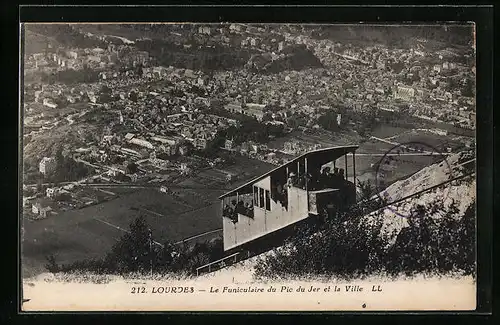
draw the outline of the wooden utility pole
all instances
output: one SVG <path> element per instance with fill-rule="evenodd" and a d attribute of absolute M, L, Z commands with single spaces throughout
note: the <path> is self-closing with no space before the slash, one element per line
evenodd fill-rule
<path fill-rule="evenodd" d="M 150 228 L 148 229 L 149 235 L 149 244 L 150 262 L 150 272 L 152 278 L 153 272 L 153 262 L 152 245 L 152 232 Z"/>

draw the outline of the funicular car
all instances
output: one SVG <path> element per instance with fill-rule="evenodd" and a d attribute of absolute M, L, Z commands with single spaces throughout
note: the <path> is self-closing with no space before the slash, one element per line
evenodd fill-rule
<path fill-rule="evenodd" d="M 225 257 L 202 266 L 196 269 L 197 274 L 214 271 L 275 247 L 281 245 L 295 225 L 312 220 L 314 222 L 323 218 L 335 216 L 337 212 L 356 203 L 356 179 L 355 152 L 359 146 L 341 146 L 310 151 L 262 175 L 219 197 L 221 205 L 223 224 L 223 242 Z M 350 153 L 352 160 L 348 159 Z"/>
<path fill-rule="evenodd" d="M 222 210 L 224 251 L 229 252 L 264 237 L 269 238 L 274 234 L 287 227 L 308 218 L 332 216 L 341 209 L 356 203 L 356 193 L 355 152 L 358 146 L 343 146 L 310 151 L 270 171 L 219 197 L 221 201 Z M 352 157 L 352 163 L 348 160 L 349 153 Z"/>

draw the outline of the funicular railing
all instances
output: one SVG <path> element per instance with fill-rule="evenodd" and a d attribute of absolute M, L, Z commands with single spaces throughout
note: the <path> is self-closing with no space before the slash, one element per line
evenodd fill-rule
<path fill-rule="evenodd" d="M 251 211 L 239 212 L 232 212 L 232 211 L 227 213 L 223 212 L 223 217 L 228 219 L 232 221 L 233 223 L 237 223 L 240 219 L 241 216 L 252 219 L 254 218 L 254 214 L 252 209 Z"/>
<path fill-rule="evenodd" d="M 222 217 L 230 219 L 233 223 L 237 223 L 241 215 L 248 218 L 254 218 L 254 210 L 253 201 L 248 196 L 254 196 L 250 193 L 240 194 L 236 192 L 236 196 L 229 198 L 230 202 L 227 202 L 225 198 L 221 200 L 222 206 Z"/>
<path fill-rule="evenodd" d="M 250 255 L 249 252 L 246 254 L 239 252 L 235 253 L 220 259 L 196 268 L 196 275 L 199 276 L 200 274 L 213 272 L 234 264 L 245 259 L 249 258 Z"/>

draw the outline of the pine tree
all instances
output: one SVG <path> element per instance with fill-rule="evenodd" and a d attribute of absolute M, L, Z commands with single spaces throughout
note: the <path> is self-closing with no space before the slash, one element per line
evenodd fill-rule
<path fill-rule="evenodd" d="M 148 271 L 149 270 L 152 256 L 150 254 L 150 237 L 149 228 L 143 215 L 135 220 L 130 225 L 130 232 L 125 234 L 113 247 L 111 251 L 106 258 L 107 263 L 111 269 L 111 271 L 117 271 L 121 273 Z"/>
<path fill-rule="evenodd" d="M 56 165 L 55 175 L 54 179 L 58 181 L 64 181 L 67 175 L 66 168 L 66 163 L 65 158 L 62 152 L 64 152 L 63 151 L 62 147 L 58 147 L 55 155 Z"/>

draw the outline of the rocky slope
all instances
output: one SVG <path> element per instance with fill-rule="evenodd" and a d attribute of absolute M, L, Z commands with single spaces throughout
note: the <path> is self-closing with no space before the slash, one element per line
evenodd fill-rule
<path fill-rule="evenodd" d="M 361 222 L 372 223 L 382 220 L 381 234 L 389 235 L 389 243 L 394 242 L 399 232 L 404 228 L 409 226 L 407 217 L 411 208 L 417 205 L 426 205 L 432 203 L 443 203 L 444 210 L 433 213 L 431 217 L 439 219 L 450 208 L 451 203 L 456 201 L 458 209 L 456 217 L 461 218 L 468 207 L 475 201 L 476 193 L 476 184 L 474 175 L 471 175 L 419 195 L 408 200 L 369 214 L 361 218 Z M 461 152 L 447 158 L 448 165 L 444 162 L 431 165 L 423 169 L 406 179 L 397 182 L 388 187 L 385 191 L 389 193 L 392 197 L 391 201 L 408 196 L 453 178 L 468 174 L 474 171 L 474 154 L 470 152 Z M 226 281 L 236 283 L 246 283 L 252 280 L 254 269 L 259 260 L 274 252 L 271 251 L 209 274 L 203 275 L 202 278 L 209 278 L 215 281 Z M 277 249 L 290 249 L 284 246 Z M 321 235 L 320 232 L 314 235 Z"/>

